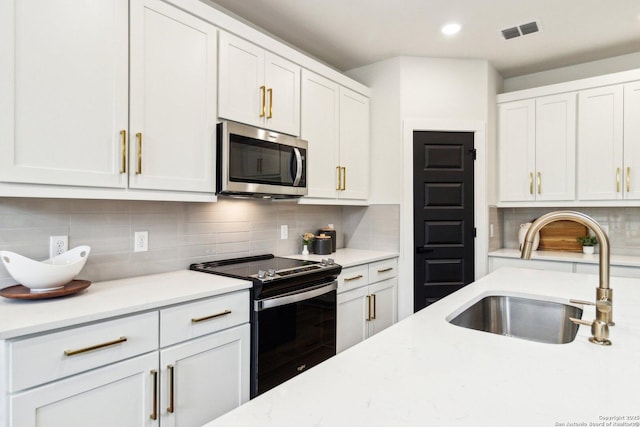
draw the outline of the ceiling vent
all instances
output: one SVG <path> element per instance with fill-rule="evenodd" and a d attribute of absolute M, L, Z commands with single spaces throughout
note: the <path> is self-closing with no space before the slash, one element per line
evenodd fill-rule
<path fill-rule="evenodd" d="M 500 30 L 502 37 L 507 40 L 530 34 L 535 33 L 540 31 L 540 26 L 538 21 L 533 21 L 527 23 L 512 27 L 507 28 Z"/>

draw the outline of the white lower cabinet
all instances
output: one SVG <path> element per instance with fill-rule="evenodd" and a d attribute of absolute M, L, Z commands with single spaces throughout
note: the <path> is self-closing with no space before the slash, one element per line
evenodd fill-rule
<path fill-rule="evenodd" d="M 36 336 L 12 339 L 4 345 L 9 368 L 0 384 L 6 383 L 9 408 L 7 424 L 13 427 L 81 427 L 200 426 L 249 400 L 250 337 L 248 291 L 241 291 L 140 314 L 132 315 Z M 163 335 L 163 328 L 171 330 Z M 175 331 L 183 331 L 179 337 Z"/>
<path fill-rule="evenodd" d="M 338 353 L 360 342 L 394 324 L 397 320 L 397 258 L 344 269 L 339 279 L 337 302 L 337 340 L 336 345 Z"/>

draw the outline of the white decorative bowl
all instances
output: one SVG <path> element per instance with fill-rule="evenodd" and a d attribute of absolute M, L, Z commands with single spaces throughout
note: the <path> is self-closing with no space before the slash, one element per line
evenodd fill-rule
<path fill-rule="evenodd" d="M 0 251 L 0 258 L 11 276 L 22 285 L 30 289 L 31 292 L 44 292 L 62 288 L 76 277 L 86 263 L 90 250 L 90 246 L 79 246 L 62 254 L 44 261 L 36 261 L 13 252 L 7 251 Z"/>

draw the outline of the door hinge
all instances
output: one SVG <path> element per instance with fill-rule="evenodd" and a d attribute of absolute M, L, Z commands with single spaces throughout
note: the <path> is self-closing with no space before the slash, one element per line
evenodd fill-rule
<path fill-rule="evenodd" d="M 472 156 L 472 159 L 475 160 L 477 159 L 477 151 L 474 147 L 474 149 L 470 149 L 469 152 Z"/>
<path fill-rule="evenodd" d="M 477 237 L 477 229 L 478 228 L 474 227 L 473 232 L 473 236 L 474 238 Z"/>

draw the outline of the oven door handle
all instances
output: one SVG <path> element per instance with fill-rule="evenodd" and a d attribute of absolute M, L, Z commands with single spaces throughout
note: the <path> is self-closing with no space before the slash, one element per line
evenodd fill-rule
<path fill-rule="evenodd" d="M 333 291 L 337 289 L 337 280 L 330 283 L 318 286 L 302 292 L 296 292 L 285 294 L 281 296 L 254 301 L 254 311 L 260 311 L 271 308 L 299 302 L 317 297 Z"/>

